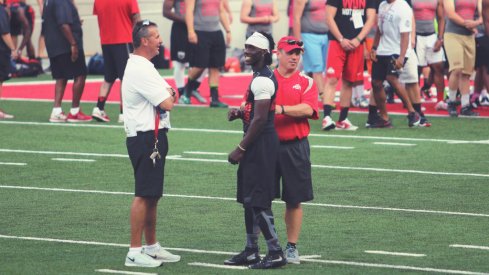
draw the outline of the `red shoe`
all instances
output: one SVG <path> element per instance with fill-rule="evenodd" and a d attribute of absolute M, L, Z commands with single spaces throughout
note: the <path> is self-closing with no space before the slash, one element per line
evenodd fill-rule
<path fill-rule="evenodd" d="M 85 114 L 80 110 L 76 115 L 72 115 L 71 112 L 68 114 L 67 121 L 70 122 L 74 123 L 83 122 L 88 122 L 92 121 L 92 117 Z"/>

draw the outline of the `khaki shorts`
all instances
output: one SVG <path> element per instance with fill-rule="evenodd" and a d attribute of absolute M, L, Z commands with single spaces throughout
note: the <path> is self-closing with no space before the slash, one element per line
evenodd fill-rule
<path fill-rule="evenodd" d="M 474 71 L 475 61 L 475 39 L 473 35 L 462 35 L 451 33 L 444 33 L 444 43 L 447 57 L 449 64 L 449 70 L 450 72 L 456 69 L 462 69 L 463 74 L 470 74 Z"/>

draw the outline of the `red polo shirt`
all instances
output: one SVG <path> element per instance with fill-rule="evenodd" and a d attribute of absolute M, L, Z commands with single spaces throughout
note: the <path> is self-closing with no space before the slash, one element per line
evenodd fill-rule
<path fill-rule="evenodd" d="M 95 0 L 93 10 L 93 14 L 97 16 L 100 33 L 101 45 L 114 44 L 121 44 L 132 43 L 132 31 L 133 27 L 132 22 L 132 15 L 138 13 L 139 13 L 139 8 L 136 0 Z"/>
<path fill-rule="evenodd" d="M 308 119 L 318 120 L 318 91 L 313 79 L 299 72 L 294 73 L 293 75 L 285 79 L 276 69 L 274 73 L 278 83 L 278 88 L 276 98 L 276 109 L 281 105 L 289 106 L 296 105 L 303 103 L 308 104 L 313 110 L 312 116 L 307 118 L 294 118 L 286 115 L 276 114 L 275 117 L 275 127 L 279 137 L 280 141 L 288 141 L 305 138 L 309 135 L 310 129 Z"/>

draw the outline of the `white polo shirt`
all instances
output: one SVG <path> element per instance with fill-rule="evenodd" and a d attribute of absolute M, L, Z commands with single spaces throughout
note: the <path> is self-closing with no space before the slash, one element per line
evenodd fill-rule
<path fill-rule="evenodd" d="M 412 23 L 413 13 L 411 7 L 403 0 L 396 0 L 392 3 L 388 3 L 387 1 L 383 1 L 380 5 L 378 11 L 378 29 L 381 33 L 380 41 L 376 53 L 381 56 L 387 56 L 395 54 L 400 55 L 400 41 L 401 33 L 412 32 Z M 406 56 L 408 56 L 411 49 L 411 37 L 409 34 L 408 50 L 407 48 Z"/>
<path fill-rule="evenodd" d="M 155 129 L 155 118 L 156 112 L 155 107 L 171 96 L 168 90 L 171 86 L 163 79 L 150 61 L 142 56 L 131 54 L 127 62 L 122 83 L 122 98 L 124 114 L 124 125 L 127 137 L 136 136 L 138 131 L 150 131 Z M 171 128 L 170 123 L 170 114 L 167 112 L 159 116 L 160 117 L 159 128 Z"/>

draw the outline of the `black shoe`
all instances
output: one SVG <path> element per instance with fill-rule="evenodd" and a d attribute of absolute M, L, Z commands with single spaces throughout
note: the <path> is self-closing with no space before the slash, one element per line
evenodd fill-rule
<path fill-rule="evenodd" d="M 431 127 L 432 124 L 427 120 L 425 116 L 421 116 L 420 119 L 419 126 L 422 127 Z"/>
<path fill-rule="evenodd" d="M 367 127 L 368 128 L 393 128 L 392 122 L 389 120 L 384 120 L 383 118 L 379 117 L 375 122 Z"/>
<path fill-rule="evenodd" d="M 257 263 L 261 260 L 258 250 L 254 250 L 246 249 L 245 250 L 238 254 L 233 256 L 229 259 L 224 261 L 225 266 L 226 265 L 249 265 Z"/>
<path fill-rule="evenodd" d="M 448 102 L 447 110 L 451 118 L 452 117 L 458 117 L 458 111 L 457 113 L 456 103 L 451 101 Z"/>
<path fill-rule="evenodd" d="M 409 127 L 418 126 L 420 124 L 420 120 L 421 120 L 419 115 L 415 112 L 412 112 L 407 115 L 408 120 L 408 125 Z"/>
<path fill-rule="evenodd" d="M 371 126 L 375 125 L 378 120 L 382 119 L 378 114 L 378 113 L 373 114 L 375 115 L 370 115 L 369 113 L 368 118 L 368 119 L 365 125 L 366 128 L 374 128 Z"/>
<path fill-rule="evenodd" d="M 250 269 L 268 269 L 281 267 L 287 264 L 287 261 L 281 250 L 280 252 L 272 254 L 267 254 L 260 262 L 250 265 L 249 266 Z"/>
<path fill-rule="evenodd" d="M 223 108 L 227 108 L 228 106 L 228 105 L 219 101 L 211 101 L 210 103 L 210 107 Z"/>
<path fill-rule="evenodd" d="M 460 113 L 461 116 L 479 116 L 479 113 L 472 111 L 472 107 L 469 103 L 469 105 L 467 105 L 461 108 Z"/>

